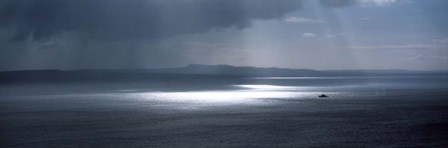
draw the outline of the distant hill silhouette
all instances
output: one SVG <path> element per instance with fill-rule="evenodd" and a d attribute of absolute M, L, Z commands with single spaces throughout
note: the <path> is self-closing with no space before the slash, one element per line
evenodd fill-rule
<path fill-rule="evenodd" d="M 353 76 L 448 76 L 448 72 L 438 71 L 422 71 L 400 70 L 330 70 L 320 71 L 308 69 L 296 69 L 274 68 L 241 67 L 225 65 L 205 65 L 193 64 L 184 67 L 178 68 L 148 69 L 125 69 L 103 70 L 73 70 L 69 71 L 57 70 L 33 70 L 0 72 L 0 83 L 29 82 L 41 82 L 54 81 L 58 82 L 73 81 L 123 81 L 134 80 L 138 81 L 147 80 L 163 80 L 182 79 L 227 78 L 250 77 L 330 77 Z"/>
<path fill-rule="evenodd" d="M 163 73 L 187 74 L 194 74 L 217 75 L 222 75 L 245 76 L 281 76 L 279 77 L 290 76 L 331 76 L 326 72 L 307 69 L 295 69 L 273 68 L 269 68 L 247 67 L 240 67 L 225 65 L 207 65 L 193 64 L 182 68 L 165 69 L 161 69 L 155 70 L 156 72 Z"/>

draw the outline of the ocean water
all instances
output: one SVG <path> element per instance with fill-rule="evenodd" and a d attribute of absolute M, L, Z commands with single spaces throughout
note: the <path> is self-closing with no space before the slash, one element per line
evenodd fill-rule
<path fill-rule="evenodd" d="M 258 77 L 260 78 L 172 80 L 136 82 L 95 82 L 61 83 L 7 84 L 0 84 L 0 147 L 215 147 L 389 147 L 448 147 L 448 77 L 338 77 L 316 78 L 310 77 L 300 78 Z M 329 98 L 318 98 L 319 94 L 327 94 Z"/>

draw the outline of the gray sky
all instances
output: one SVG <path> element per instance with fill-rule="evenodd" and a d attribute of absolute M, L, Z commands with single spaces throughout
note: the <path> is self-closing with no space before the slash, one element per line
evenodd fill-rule
<path fill-rule="evenodd" d="M 448 16 L 448 1 L 444 0 L 168 0 L 134 0 L 130 1 L 116 0 L 2 0 L 0 4 L 0 71 L 31 69 L 75 69 L 98 68 L 146 68 L 177 67 L 192 64 L 225 64 L 243 66 L 276 67 L 320 69 L 404 69 L 427 70 L 448 70 Z"/>

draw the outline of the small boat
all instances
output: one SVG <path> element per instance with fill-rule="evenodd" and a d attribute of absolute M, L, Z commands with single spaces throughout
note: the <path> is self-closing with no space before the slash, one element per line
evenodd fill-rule
<path fill-rule="evenodd" d="M 319 95 L 318 97 L 322 98 L 325 97 L 329 97 L 327 95 L 323 94 Z"/>

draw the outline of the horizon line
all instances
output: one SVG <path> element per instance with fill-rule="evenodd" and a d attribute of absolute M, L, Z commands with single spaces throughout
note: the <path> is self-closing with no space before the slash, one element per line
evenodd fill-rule
<path fill-rule="evenodd" d="M 323 69 L 301 68 L 297 68 L 273 67 L 268 67 L 246 66 L 238 66 L 226 64 L 189 64 L 187 65 L 175 67 L 169 67 L 147 68 L 136 68 L 138 67 L 132 68 L 88 68 L 62 69 L 54 68 L 38 69 L 40 68 L 32 69 L 26 69 L 4 70 L 0 70 L 0 72 L 9 72 L 30 71 L 63 71 L 67 72 L 72 71 L 77 71 L 98 70 L 151 70 L 172 69 L 176 69 L 185 68 L 196 65 L 201 66 L 226 66 L 238 68 L 255 68 L 266 69 L 273 68 L 277 69 L 294 70 L 303 70 L 324 71 L 375 71 L 404 71 L 425 72 L 448 72 L 448 69 L 423 70 L 411 69 L 392 68 L 384 69 Z"/>

